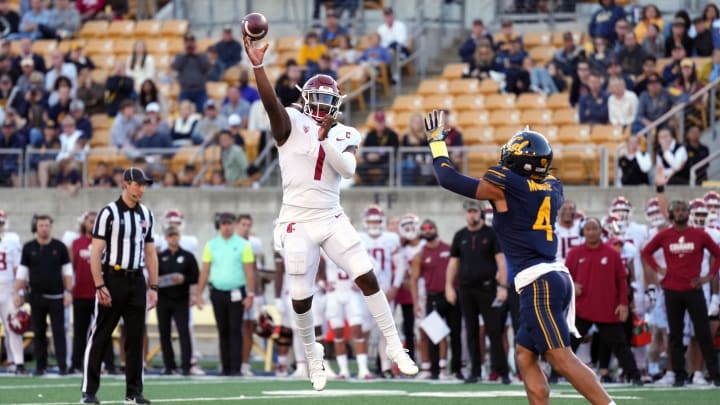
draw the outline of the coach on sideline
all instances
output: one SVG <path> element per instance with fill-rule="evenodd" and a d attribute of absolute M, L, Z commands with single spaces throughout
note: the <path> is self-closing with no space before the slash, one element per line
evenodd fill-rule
<path fill-rule="evenodd" d="M 145 327 L 146 306 L 151 309 L 157 303 L 158 275 L 158 264 L 152 229 L 154 222 L 153 214 L 148 208 L 140 203 L 147 185 L 152 184 L 152 180 L 140 168 L 132 167 L 124 171 L 121 198 L 108 204 L 99 212 L 92 232 L 91 259 L 91 270 L 97 297 L 97 314 L 85 355 L 85 364 L 82 385 L 82 403 L 100 404 L 96 396 L 100 383 L 101 364 L 107 345 L 111 344 L 111 335 L 122 316 L 125 328 L 126 389 L 125 404 L 150 404 L 143 396 L 143 342 Z M 143 274 L 143 268 L 147 268 L 150 292 Z"/>
<path fill-rule="evenodd" d="M 204 304 L 202 294 L 206 285 L 210 283 L 210 295 L 219 336 L 222 375 L 241 375 L 242 351 L 242 332 L 244 311 L 252 309 L 254 293 L 254 265 L 255 259 L 249 242 L 235 234 L 236 216 L 230 213 L 222 213 L 218 219 L 220 234 L 205 245 L 202 261 L 202 268 L 199 278 L 197 291 L 196 304 L 200 310 Z"/>

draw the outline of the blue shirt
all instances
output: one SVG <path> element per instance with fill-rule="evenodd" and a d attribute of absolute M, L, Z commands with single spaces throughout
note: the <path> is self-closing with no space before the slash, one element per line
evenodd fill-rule
<path fill-rule="evenodd" d="M 224 291 L 229 291 L 246 285 L 244 266 L 245 263 L 254 263 L 255 259 L 249 242 L 234 234 L 230 238 L 226 240 L 219 235 L 207 242 L 203 255 L 203 263 L 210 263 L 210 269 L 209 282 L 215 288 Z"/>
<path fill-rule="evenodd" d="M 583 95 L 578 102 L 579 116 L 580 123 L 601 124 L 607 124 L 609 120 L 608 107 L 608 96 L 604 93 L 600 92 L 598 96 L 595 96 L 590 93 Z"/>
<path fill-rule="evenodd" d="M 529 177 L 521 176 L 502 166 L 491 166 L 484 176 L 484 180 L 488 181 L 503 190 L 508 210 L 502 213 L 496 211 L 493 220 L 493 228 L 500 231 L 496 233 L 501 247 L 511 267 L 516 274 L 529 267 L 542 263 L 552 263 L 556 261 L 557 243 L 553 227 L 556 221 L 557 212 L 564 199 L 562 184 L 558 179 L 551 175 L 541 180 L 533 180 Z"/>

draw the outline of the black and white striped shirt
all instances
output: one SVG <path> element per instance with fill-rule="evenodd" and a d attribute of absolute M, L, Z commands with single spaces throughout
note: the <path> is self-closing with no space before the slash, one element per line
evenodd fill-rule
<path fill-rule="evenodd" d="M 109 203 L 98 214 L 93 228 L 92 237 L 105 240 L 106 244 L 102 260 L 102 265 L 129 270 L 142 270 L 145 266 L 144 248 L 146 243 L 152 243 L 154 217 L 150 209 L 139 203 L 133 208 L 129 208 L 121 198 L 116 201 Z"/>

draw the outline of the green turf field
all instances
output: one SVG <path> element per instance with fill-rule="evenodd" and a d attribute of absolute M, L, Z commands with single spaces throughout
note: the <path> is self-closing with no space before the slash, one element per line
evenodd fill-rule
<path fill-rule="evenodd" d="M 356 382 L 348 381 L 329 381 L 326 391 L 314 393 L 308 381 L 259 377 L 250 379 L 240 378 L 198 377 L 192 378 L 151 376 L 146 379 L 145 395 L 155 403 L 184 404 L 206 403 L 211 404 L 277 404 L 281 403 L 304 404 L 370 405 L 471 404 L 513 405 L 527 404 L 522 385 L 503 386 L 498 384 L 486 383 L 467 385 L 456 382 L 420 382 L 405 380 Z M 0 377 L 0 404 L 77 404 L 80 398 L 80 380 L 79 376 L 59 377 L 51 376 L 41 378 L 25 377 Z M 720 403 L 720 388 L 669 388 L 649 386 L 641 389 L 618 385 L 608 388 L 618 404 L 675 404 L 698 405 Z M 103 404 L 122 404 L 124 393 L 124 376 L 103 376 L 101 389 L 97 396 Z M 568 385 L 552 386 L 552 403 L 564 405 L 587 403 Z"/>

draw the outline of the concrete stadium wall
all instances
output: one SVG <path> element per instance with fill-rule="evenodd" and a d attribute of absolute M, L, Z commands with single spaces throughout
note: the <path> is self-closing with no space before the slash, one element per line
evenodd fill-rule
<path fill-rule="evenodd" d="M 197 235 L 202 245 L 214 235 L 213 214 L 220 211 L 243 212 L 250 213 L 255 219 L 254 231 L 264 242 L 266 255 L 271 254 L 272 223 L 280 209 L 281 193 L 280 189 L 258 189 L 209 190 L 180 188 L 176 189 L 147 189 L 144 200 L 158 218 L 168 208 L 180 208 L 186 215 L 185 233 Z M 426 187 L 415 189 L 385 189 L 363 188 L 343 190 L 341 200 L 346 212 L 357 226 L 361 227 L 361 217 L 363 210 L 368 204 L 377 203 L 385 208 L 388 216 L 398 216 L 408 212 L 416 213 L 421 219 L 430 218 L 437 222 L 441 238 L 449 241 L 456 230 L 465 225 L 461 205 L 463 198 L 440 188 Z M 64 231 L 77 229 L 77 217 L 87 210 L 98 210 L 121 194 L 119 189 L 86 189 L 73 196 L 56 189 L 3 189 L 0 193 L 0 209 L 5 210 L 9 218 L 7 230 L 19 233 L 23 242 L 32 237 L 29 224 L 33 213 L 48 213 L 55 219 L 54 236 L 60 238 Z M 604 189 L 593 187 L 565 187 L 565 197 L 576 201 L 578 207 L 589 215 L 603 216 L 610 200 L 619 195 L 626 195 L 635 206 L 633 219 L 644 222 L 643 207 L 647 199 L 654 195 L 654 188 L 642 187 L 619 189 Z M 700 188 L 670 187 L 668 191 L 668 197 L 688 200 L 702 195 L 706 190 Z M 155 232 L 159 234 L 160 228 L 156 227 Z"/>

